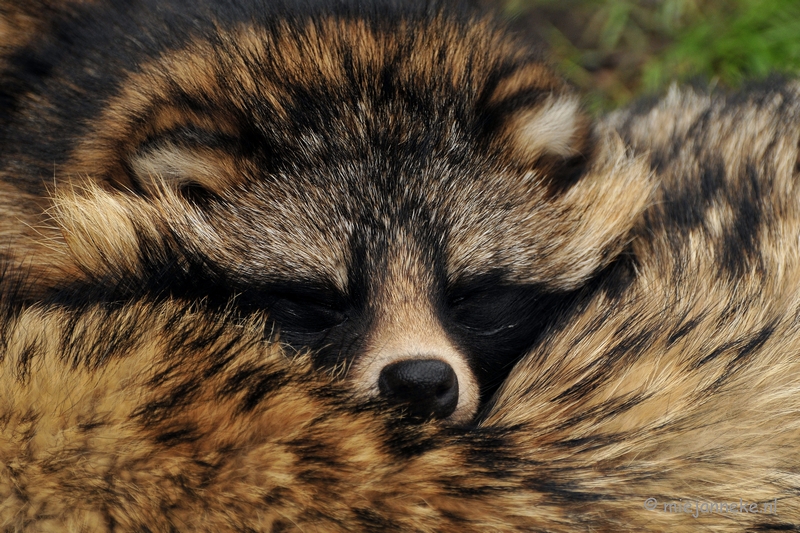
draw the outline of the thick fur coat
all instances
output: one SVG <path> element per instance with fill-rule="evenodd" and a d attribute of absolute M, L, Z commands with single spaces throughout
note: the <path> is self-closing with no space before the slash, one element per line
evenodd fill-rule
<path fill-rule="evenodd" d="M 89 121 L 65 110 L 95 106 L 96 102 L 63 99 L 60 90 L 77 97 L 100 81 L 91 54 L 63 57 L 82 58 L 81 71 L 36 62 L 75 29 L 109 19 L 109 36 L 150 27 L 153 22 L 113 4 L 116 18 L 94 19 L 108 4 L 91 2 L 2 6 L 3 185 L 7 190 L 3 231 L 9 244 L 0 321 L 0 526 L 5 531 L 679 531 L 783 531 L 800 529 L 800 197 L 799 193 L 800 90 L 794 82 L 776 82 L 727 96 L 673 89 L 665 98 L 615 113 L 589 129 L 567 89 L 537 62 L 521 58 L 466 86 L 503 104 L 469 141 L 439 145 L 436 157 L 398 168 L 410 199 L 449 191 L 462 201 L 414 205 L 447 221 L 444 260 L 417 253 L 433 232 L 397 234 L 361 257 L 399 260 L 368 294 L 428 295 L 395 301 L 411 335 L 423 324 L 449 324 L 430 306 L 440 279 L 483 281 L 465 293 L 443 290 L 462 299 L 491 287 L 541 287 L 570 301 L 547 319 L 509 324 L 537 329 L 496 394 L 483 398 L 477 418 L 418 423 L 405 409 L 354 391 L 354 382 L 321 370 L 312 343 L 291 343 L 266 306 L 242 304 L 235 294 L 222 296 L 209 280 L 244 291 L 281 272 L 317 266 L 335 288 L 336 257 L 353 257 L 339 239 L 322 239 L 326 253 L 299 254 L 296 264 L 265 253 L 276 269 L 239 268 L 223 257 L 225 206 L 266 236 L 275 219 L 252 215 L 242 200 L 266 199 L 249 163 L 228 122 L 211 120 L 191 105 L 170 106 L 177 94 L 212 91 L 231 78 L 247 89 L 246 69 L 206 78 L 181 75 L 180 65 L 209 66 L 216 51 L 236 49 L 244 59 L 255 50 L 221 36 L 215 48 L 168 46 L 145 34 L 124 44 L 173 68 L 143 67 L 126 75 L 148 79 L 122 89 L 128 105 L 108 96 Z M 477 26 L 470 57 L 496 57 L 495 26 Z M 273 129 L 310 150 L 298 152 L 319 162 L 325 142 Z M 151 123 L 130 117 L 154 103 L 174 110 Z M 470 171 L 472 190 L 459 190 L 455 171 L 477 160 L 483 172 Z M 413 84 L 436 80 L 412 69 L 413 76 L 395 84 L 397 101 Z M 51 162 L 58 160 L 54 195 L 36 181 Z M 406 56 L 409 66 L 434 61 L 425 42 Z M 392 132 L 417 142 L 429 138 L 407 121 Z M 413 178 L 413 169 L 441 178 L 442 191 Z M 384 34 L 348 27 L 330 34 L 366 37 Z M 490 321 L 492 308 L 473 303 L 464 309 Z M 500 277 L 469 277 L 488 265 L 502 267 Z M 52 257 L 41 251 L 41 235 L 27 233 L 32 225 L 49 237 Z M 163 99 L 134 98 L 148 87 L 166 91 Z M 384 157 L 393 145 L 372 144 L 368 154 Z M 416 323 L 410 311 L 422 306 L 430 322 Z M 461 63 L 443 48 L 449 72 Z M 15 261 L 40 257 L 26 272 Z M 207 136 L 219 124 L 231 138 Z M 247 175 L 246 185 L 217 179 Z M 179 24 L 169 39 L 187 39 Z M 88 127 L 110 117 L 115 127 Z M 123 22 L 146 20 L 134 29 Z"/>
<path fill-rule="evenodd" d="M 522 38 L 507 31 L 497 19 L 465 7 L 448 9 L 436 2 L 205 1 L 119 0 L 88 2 L 4 2 L 0 14 L 9 30 L 0 45 L 0 231 L 9 268 L 33 272 L 26 296 L 33 300 L 71 284 L 106 285 L 109 298 L 126 298 L 142 289 L 119 277 L 119 269 L 135 262 L 148 292 L 192 300 L 206 298 L 220 309 L 231 304 L 244 313 L 267 310 L 285 342 L 297 350 L 312 349 L 316 367 L 340 370 L 362 397 L 386 396 L 384 369 L 413 360 L 444 362 L 458 385 L 436 416 L 462 422 L 471 419 L 549 324 L 572 311 L 584 288 L 620 253 L 652 187 L 640 165 L 617 157 L 622 149 L 611 140 L 596 144 L 577 97 Z M 104 229 L 92 244 L 98 252 L 67 254 L 61 224 L 53 221 L 54 196 L 84 187 L 112 192 L 88 213 Z M 126 226 L 114 224 L 114 213 L 137 204 L 141 215 Z"/>
<path fill-rule="evenodd" d="M 575 320 L 547 332 L 545 341 L 517 365 L 486 415 L 475 427 L 453 428 L 432 422 L 409 426 L 397 412 L 355 402 L 347 391 L 310 368 L 307 357 L 290 359 L 262 335 L 258 317 L 245 322 L 173 301 L 65 308 L 47 304 L 6 312 L 3 326 L 2 522 L 8 531 L 227 531 L 339 531 L 387 529 L 425 531 L 786 531 L 800 526 L 799 365 L 800 266 L 797 167 L 800 103 L 796 88 L 790 84 L 729 98 L 674 91 L 653 106 L 619 114 L 608 119 L 637 150 L 645 149 L 662 184 L 637 228 L 632 245 Z M 739 116 L 759 117 L 750 128 L 739 128 Z M 669 133 L 661 141 L 651 133 L 655 123 Z M 720 125 L 711 132 L 705 121 Z"/>

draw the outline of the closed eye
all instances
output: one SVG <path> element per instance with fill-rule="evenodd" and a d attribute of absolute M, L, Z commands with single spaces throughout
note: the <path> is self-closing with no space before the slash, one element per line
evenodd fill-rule
<path fill-rule="evenodd" d="M 518 324 L 510 324 L 499 326 L 493 329 L 484 329 L 472 327 L 468 325 L 462 324 L 456 324 L 461 328 L 470 332 L 476 335 L 481 336 L 487 337 L 503 333 L 518 326 Z"/>
<path fill-rule="evenodd" d="M 349 319 L 343 305 L 330 296 L 323 293 L 301 292 L 285 292 L 275 294 L 268 306 L 270 317 L 279 327 L 281 331 L 299 333 L 321 333 L 341 325 Z"/>
<path fill-rule="evenodd" d="M 572 292 L 554 292 L 536 284 L 514 284 L 507 281 L 498 273 L 461 281 L 449 287 L 440 307 L 441 316 L 451 337 L 470 357 L 482 388 L 482 396 L 491 395 L 505 378 L 512 367 L 524 354 L 528 353 L 546 329 L 556 322 L 573 307 L 580 290 Z"/>
<path fill-rule="evenodd" d="M 529 299 L 515 287 L 484 290 L 464 291 L 448 300 L 449 315 L 456 326 L 472 335 L 487 337 L 509 332 L 520 325 L 520 319 L 527 314 L 525 307 L 529 303 Z"/>

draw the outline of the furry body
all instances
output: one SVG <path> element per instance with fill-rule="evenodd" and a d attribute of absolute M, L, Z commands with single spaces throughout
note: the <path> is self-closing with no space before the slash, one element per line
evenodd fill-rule
<path fill-rule="evenodd" d="M 72 310 L 45 305 L 3 315 L 2 473 L 0 519 L 9 531 L 110 530 L 318 531 L 391 530 L 440 531 L 785 531 L 800 528 L 800 360 L 796 357 L 800 344 L 800 196 L 796 192 L 800 102 L 795 85 L 783 85 L 729 98 L 674 92 L 660 103 L 611 116 L 598 130 L 615 127 L 635 150 L 647 150 L 662 185 L 636 228 L 636 238 L 573 321 L 546 332 L 543 342 L 516 366 L 483 420 L 475 428 L 451 429 L 434 422 L 409 427 L 392 410 L 353 403 L 348 392 L 311 370 L 307 357 L 289 360 L 263 336 L 257 317 L 245 322 L 169 301 Z M 739 503 L 740 498 L 760 511 L 672 512 L 670 504 L 689 501 Z M 659 500 L 655 511 L 642 508 L 647 497 Z M 76 237 L 95 226 L 70 227 Z M 746 129 L 740 126 L 742 117 L 755 117 Z M 776 513 L 762 512 L 773 501 Z M 137 272 L 125 273 L 135 284 Z"/>
<path fill-rule="evenodd" d="M 34 271 L 19 287 L 7 280 L 0 331 L 0 526 L 7 531 L 608 531 L 783 531 L 800 529 L 800 330 L 800 205 L 797 192 L 800 101 L 796 84 L 781 84 L 730 97 L 674 92 L 661 102 L 613 114 L 590 135 L 569 91 L 507 34 L 475 19 L 438 18 L 436 10 L 385 19 L 337 14 L 290 20 L 232 3 L 226 9 L 171 1 L 162 7 L 102 1 L 0 5 L 3 35 L 1 91 L 3 222 L 10 262 L 27 260 Z M 409 352 L 374 349 L 411 337 L 411 348 L 464 359 L 477 377 L 482 354 L 514 348 L 485 374 L 499 373 L 524 354 L 474 427 L 451 427 L 435 421 L 413 426 L 401 411 L 352 397 L 372 363 Z M 333 356 L 308 338 L 310 323 L 346 315 L 365 328 L 344 334 Z M 732 503 L 741 500 L 758 507 L 775 502 L 775 512 L 672 513 L 670 505 L 688 500 Z M 341 356 L 356 368 L 345 386 L 311 368 Z M 523 325 L 523 336 L 479 335 L 458 346 L 458 330 L 505 331 Z M 454 420 L 465 421 L 477 410 L 475 390 Z M 492 324 L 493 312 L 509 308 L 521 311 Z M 45 190 L 55 161 L 56 196 Z M 541 307 L 545 294 L 569 304 Z M 466 35 L 446 45 L 435 35 Z M 515 290 L 531 296 L 520 309 Z M 655 510 L 643 509 L 646 498 L 657 498 Z"/>
<path fill-rule="evenodd" d="M 31 300 L 69 285 L 106 286 L 109 299 L 129 297 L 131 283 L 121 275 L 133 263 L 150 293 L 235 306 L 244 314 L 267 309 L 284 342 L 299 350 L 311 348 L 318 367 L 343 369 L 352 386 L 367 396 L 377 396 L 383 373 L 390 365 L 414 359 L 443 361 L 457 376 L 458 402 L 446 416 L 455 421 L 468 421 L 550 323 L 571 312 L 584 287 L 620 252 L 652 186 L 640 162 L 625 159 L 612 138 L 595 145 L 576 97 L 529 46 L 491 17 L 423 2 L 210 2 L 158 1 L 48 2 L 5 2 L 0 15 L 7 30 L 0 47 L 0 189 L 0 226 L 10 263 L 32 270 Z M 96 252 L 65 252 L 68 236 L 50 218 L 55 208 L 53 194 L 68 194 L 83 186 L 113 193 L 83 213 L 99 225 L 94 242 L 107 244 Z M 115 225 L 114 213 L 135 207 L 141 213 L 126 226 Z M 151 232 L 130 229 L 158 226 Z"/>

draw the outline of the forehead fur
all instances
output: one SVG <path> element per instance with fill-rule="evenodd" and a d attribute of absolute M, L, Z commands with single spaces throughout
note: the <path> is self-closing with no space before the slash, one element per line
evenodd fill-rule
<path fill-rule="evenodd" d="M 537 168 L 536 162 L 545 151 L 563 159 L 584 148 L 585 124 L 575 98 L 527 46 L 486 18 L 464 23 L 436 15 L 423 20 L 380 21 L 330 17 L 303 23 L 280 21 L 269 27 L 241 24 L 195 40 L 132 73 L 74 153 L 66 173 L 100 175 L 125 188 L 131 168 L 145 187 L 151 179 L 179 185 L 191 180 L 223 198 L 203 223 L 183 228 L 206 254 L 248 275 L 321 278 L 344 289 L 358 239 L 390 249 L 394 226 L 415 227 L 414 237 L 431 248 L 446 249 L 441 261 L 450 281 L 501 270 L 512 280 L 570 289 L 578 285 L 617 252 L 647 198 L 650 186 L 643 166 L 627 160 L 623 150 L 610 141 L 607 157 L 593 166 L 593 176 L 559 197 L 548 193 L 548 167 Z"/>
<path fill-rule="evenodd" d="M 226 193 L 236 195 L 224 209 L 208 220 L 218 234 L 239 235 L 236 239 L 223 239 L 228 261 L 255 274 L 273 272 L 292 279 L 302 274 L 311 279 L 325 279 L 344 290 L 356 260 L 361 268 L 398 269 L 420 281 L 429 274 L 413 274 L 420 268 L 442 268 L 451 283 L 500 272 L 508 282 L 541 284 L 555 289 L 574 289 L 619 254 L 651 197 L 654 184 L 645 159 L 631 157 L 614 134 L 603 134 L 600 151 L 605 155 L 594 160 L 582 178 L 563 195 L 551 195 L 535 172 L 522 174 L 481 169 L 430 167 L 421 169 L 422 175 L 409 174 L 409 169 L 391 176 L 392 186 L 377 178 L 365 181 L 356 177 L 369 175 L 369 169 L 352 166 L 334 167 L 321 183 L 286 176 L 269 180 L 244 193 L 238 188 Z"/>
<path fill-rule="evenodd" d="M 530 107 L 553 92 L 565 89 L 562 81 L 541 64 L 539 57 L 488 19 L 476 19 L 464 24 L 440 15 L 427 20 L 405 19 L 381 22 L 331 17 L 299 24 L 280 20 L 272 27 L 241 25 L 196 38 L 177 51 L 169 51 L 130 75 L 115 98 L 111 100 L 65 168 L 70 173 L 104 174 L 125 183 L 123 159 L 136 152 L 140 144 L 182 125 L 206 129 L 211 122 L 226 131 L 233 128 L 253 142 L 277 149 L 269 155 L 276 160 L 287 154 L 309 161 L 331 148 L 359 153 L 380 141 L 444 149 L 477 136 L 512 107 Z"/>

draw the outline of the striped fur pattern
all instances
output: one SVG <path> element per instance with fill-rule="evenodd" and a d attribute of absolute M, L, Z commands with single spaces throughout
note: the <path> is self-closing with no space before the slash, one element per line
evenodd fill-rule
<path fill-rule="evenodd" d="M 800 206 L 796 189 L 800 104 L 796 85 L 783 84 L 729 97 L 674 91 L 660 102 L 612 115 L 597 130 L 615 128 L 632 148 L 647 154 L 662 184 L 635 230 L 631 247 L 600 282 L 595 295 L 568 324 L 548 330 L 542 343 L 518 364 L 481 421 L 474 427 L 452 428 L 437 422 L 408 426 L 401 414 L 376 404 L 355 403 L 350 392 L 312 369 L 308 357 L 288 358 L 262 334 L 264 317 L 242 319 L 173 300 L 65 307 L 51 302 L 3 314 L 2 474 L 0 519 L 8 531 L 369 531 L 382 529 L 425 531 L 786 531 L 800 528 L 800 394 L 800 321 Z M 740 127 L 742 116 L 759 117 L 751 129 Z M 661 140 L 652 134 L 657 124 L 671 134 Z M 657 500 L 653 511 L 643 508 L 648 498 Z M 768 141 L 757 124 L 770 124 Z"/>
<path fill-rule="evenodd" d="M 466 6 L 449 10 L 434 2 L 121 1 L 71 1 L 6 2 L 0 14 L 10 31 L 0 47 L 0 140 L 0 228 L 8 261 L 34 273 L 30 300 L 76 283 L 114 287 L 114 297 L 128 297 L 117 275 L 130 267 L 148 274 L 143 280 L 152 294 L 194 300 L 206 298 L 222 309 L 231 301 L 243 313 L 267 310 L 283 341 L 297 350 L 313 349 L 316 367 L 337 371 L 365 397 L 376 397 L 384 368 L 411 360 L 439 360 L 454 370 L 459 399 L 447 418 L 455 422 L 469 421 L 549 324 L 571 313 L 585 288 L 621 251 L 652 187 L 643 162 L 624 158 L 624 149 L 612 138 L 595 140 L 576 96 L 546 65 L 525 40 L 508 32 L 498 20 Z M 87 217 L 97 224 L 88 253 L 65 252 L 70 237 L 52 217 L 62 197 L 84 192 Z M 116 213 L 136 208 L 142 216 L 120 227 Z M 155 253 L 160 238 L 172 242 L 166 253 Z M 133 231 L 140 226 L 155 227 L 155 233 Z"/>
<path fill-rule="evenodd" d="M 198 531 L 788 531 L 800 529 L 800 194 L 800 89 L 795 82 L 775 81 L 732 96 L 674 89 L 664 98 L 614 113 L 591 128 L 570 90 L 494 20 L 437 7 L 295 4 L 69 1 L 41 1 L 0 5 L 0 182 L 7 269 L 0 318 L 0 528 L 5 531 Z M 419 423 L 406 409 L 389 406 L 374 393 L 376 366 L 421 353 L 449 361 L 463 386 L 457 410 L 444 420 Z M 345 316 L 348 327 L 320 337 L 315 329 Z"/>

